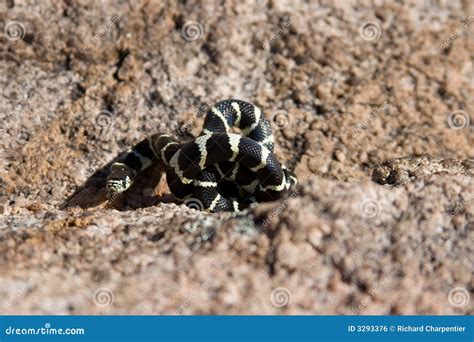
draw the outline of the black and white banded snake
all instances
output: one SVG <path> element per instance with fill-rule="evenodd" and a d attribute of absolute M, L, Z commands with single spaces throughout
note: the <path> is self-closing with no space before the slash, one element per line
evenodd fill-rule
<path fill-rule="evenodd" d="M 203 210 L 212 212 L 225 211 L 239 211 L 256 202 L 265 202 L 280 199 L 297 181 L 295 175 L 277 160 L 273 153 L 274 139 L 270 123 L 257 106 L 240 100 L 228 99 L 216 103 L 207 113 L 201 134 L 193 140 L 181 143 L 167 134 L 157 133 L 139 143 L 124 155 L 119 162 L 113 164 L 106 185 L 109 198 L 121 193 L 128 189 L 139 172 L 158 162 L 164 164 L 168 186 L 172 194 L 180 201 L 192 198 L 200 202 Z M 242 135 L 229 132 L 232 126 L 239 128 Z"/>

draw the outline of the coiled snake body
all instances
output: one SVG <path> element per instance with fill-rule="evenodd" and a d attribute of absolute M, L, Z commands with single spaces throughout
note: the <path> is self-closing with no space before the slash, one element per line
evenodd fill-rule
<path fill-rule="evenodd" d="M 245 101 L 229 99 L 216 103 L 207 113 L 201 134 L 192 141 L 180 143 L 169 135 L 158 133 L 142 141 L 124 156 L 121 162 L 114 163 L 111 167 L 112 171 L 107 180 L 108 197 L 121 193 L 129 188 L 137 174 L 157 161 L 164 164 L 169 189 L 178 200 L 184 201 L 191 198 L 199 201 L 201 208 L 210 212 L 225 211 L 240 211 L 253 202 L 262 202 L 275 200 L 282 197 L 287 190 L 296 183 L 296 177 L 283 165 L 279 163 L 273 153 L 274 139 L 270 124 L 258 107 Z M 238 127 L 243 135 L 228 132 L 232 126 Z"/>

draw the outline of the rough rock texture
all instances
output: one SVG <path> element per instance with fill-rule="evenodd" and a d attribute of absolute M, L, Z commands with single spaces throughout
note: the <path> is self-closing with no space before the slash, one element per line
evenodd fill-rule
<path fill-rule="evenodd" d="M 0 313 L 117 314 L 474 314 L 474 186 L 471 168 L 474 155 L 473 56 L 474 5 L 472 1 L 227 1 L 187 2 L 135 1 L 6 1 L 0 3 L 0 120 Z M 278 158 L 295 171 L 301 184 L 286 200 L 259 205 L 241 214 L 207 214 L 174 203 L 158 170 L 150 170 L 125 197 L 112 204 L 105 203 L 103 187 L 109 164 L 122 152 L 154 131 L 173 131 L 182 136 L 198 133 L 203 122 L 202 108 L 229 96 L 257 103 L 274 123 Z M 385 160 L 429 154 L 419 172 L 412 164 L 406 178 L 399 162 L 382 164 Z M 383 164 L 382 179 L 392 172 L 401 179 L 384 186 L 371 181 L 375 166 Z"/>
<path fill-rule="evenodd" d="M 375 165 L 372 175 L 372 179 L 379 184 L 387 184 L 398 185 L 404 183 L 434 174 L 447 174 L 474 177 L 474 160 L 466 160 L 444 159 L 434 158 L 428 155 L 422 155 L 420 156 L 413 156 L 401 158 L 396 158 L 385 161 L 379 165 Z"/>

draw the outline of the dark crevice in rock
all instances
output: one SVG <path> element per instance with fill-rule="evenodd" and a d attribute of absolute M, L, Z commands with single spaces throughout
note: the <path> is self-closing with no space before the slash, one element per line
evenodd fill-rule
<path fill-rule="evenodd" d="M 67 52 L 64 64 L 64 69 L 68 71 L 71 70 L 72 60 L 71 55 L 72 54 L 68 53 Z"/>
<path fill-rule="evenodd" d="M 161 232 L 159 232 L 150 237 L 149 236 L 149 240 L 155 242 L 159 241 L 165 236 L 165 232 L 163 231 Z"/>
<path fill-rule="evenodd" d="M 290 170 L 295 170 L 297 166 L 301 161 L 302 157 L 307 153 L 309 148 L 310 148 L 310 144 L 305 138 L 301 136 L 296 138 L 293 142 L 293 146 L 292 151 L 295 151 L 292 158 L 287 161 L 287 165 Z"/>
<path fill-rule="evenodd" d="M 269 253 L 268 252 L 266 260 L 268 273 L 270 277 L 271 277 L 275 276 L 276 272 L 276 265 L 277 261 L 276 256 L 276 246 L 272 246 Z"/>
<path fill-rule="evenodd" d="M 214 50 L 208 42 L 207 42 L 203 44 L 202 49 L 207 56 L 208 56 L 209 60 L 211 63 L 216 65 L 219 64 L 219 53 L 215 48 Z"/>
<path fill-rule="evenodd" d="M 313 109 L 314 108 L 317 115 L 320 116 L 320 115 L 322 116 L 326 114 L 326 113 L 330 111 L 323 105 L 313 105 Z"/>
<path fill-rule="evenodd" d="M 127 49 L 123 50 L 119 50 L 118 53 L 119 57 L 116 63 L 115 62 L 115 67 L 116 69 L 113 75 L 113 77 L 117 82 L 121 82 L 123 81 L 119 76 L 120 68 L 121 68 L 123 64 L 125 59 L 130 53 L 131 52 Z"/>
<path fill-rule="evenodd" d="M 86 90 L 80 83 L 75 83 L 75 88 L 74 88 L 72 93 L 71 96 L 73 102 L 77 101 L 79 99 L 85 94 Z"/>

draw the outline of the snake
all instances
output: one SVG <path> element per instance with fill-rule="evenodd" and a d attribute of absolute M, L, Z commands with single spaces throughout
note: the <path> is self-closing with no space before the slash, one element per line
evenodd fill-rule
<path fill-rule="evenodd" d="M 116 162 L 111 165 L 111 171 L 106 181 L 107 197 L 112 199 L 129 189 L 135 179 L 143 171 L 156 163 L 160 163 L 166 172 L 166 181 L 171 192 L 178 201 L 186 203 L 198 203 L 197 208 L 209 212 L 231 211 L 236 212 L 241 211 L 255 203 L 274 201 L 283 197 L 298 182 L 295 174 L 277 160 L 273 152 L 275 141 L 270 122 L 264 115 L 260 108 L 248 102 L 236 99 L 227 99 L 216 103 L 210 107 L 205 117 L 201 133 L 196 137 L 188 141 L 181 142 L 170 134 L 164 133 L 156 133 L 143 140 L 129 150 Z"/>

